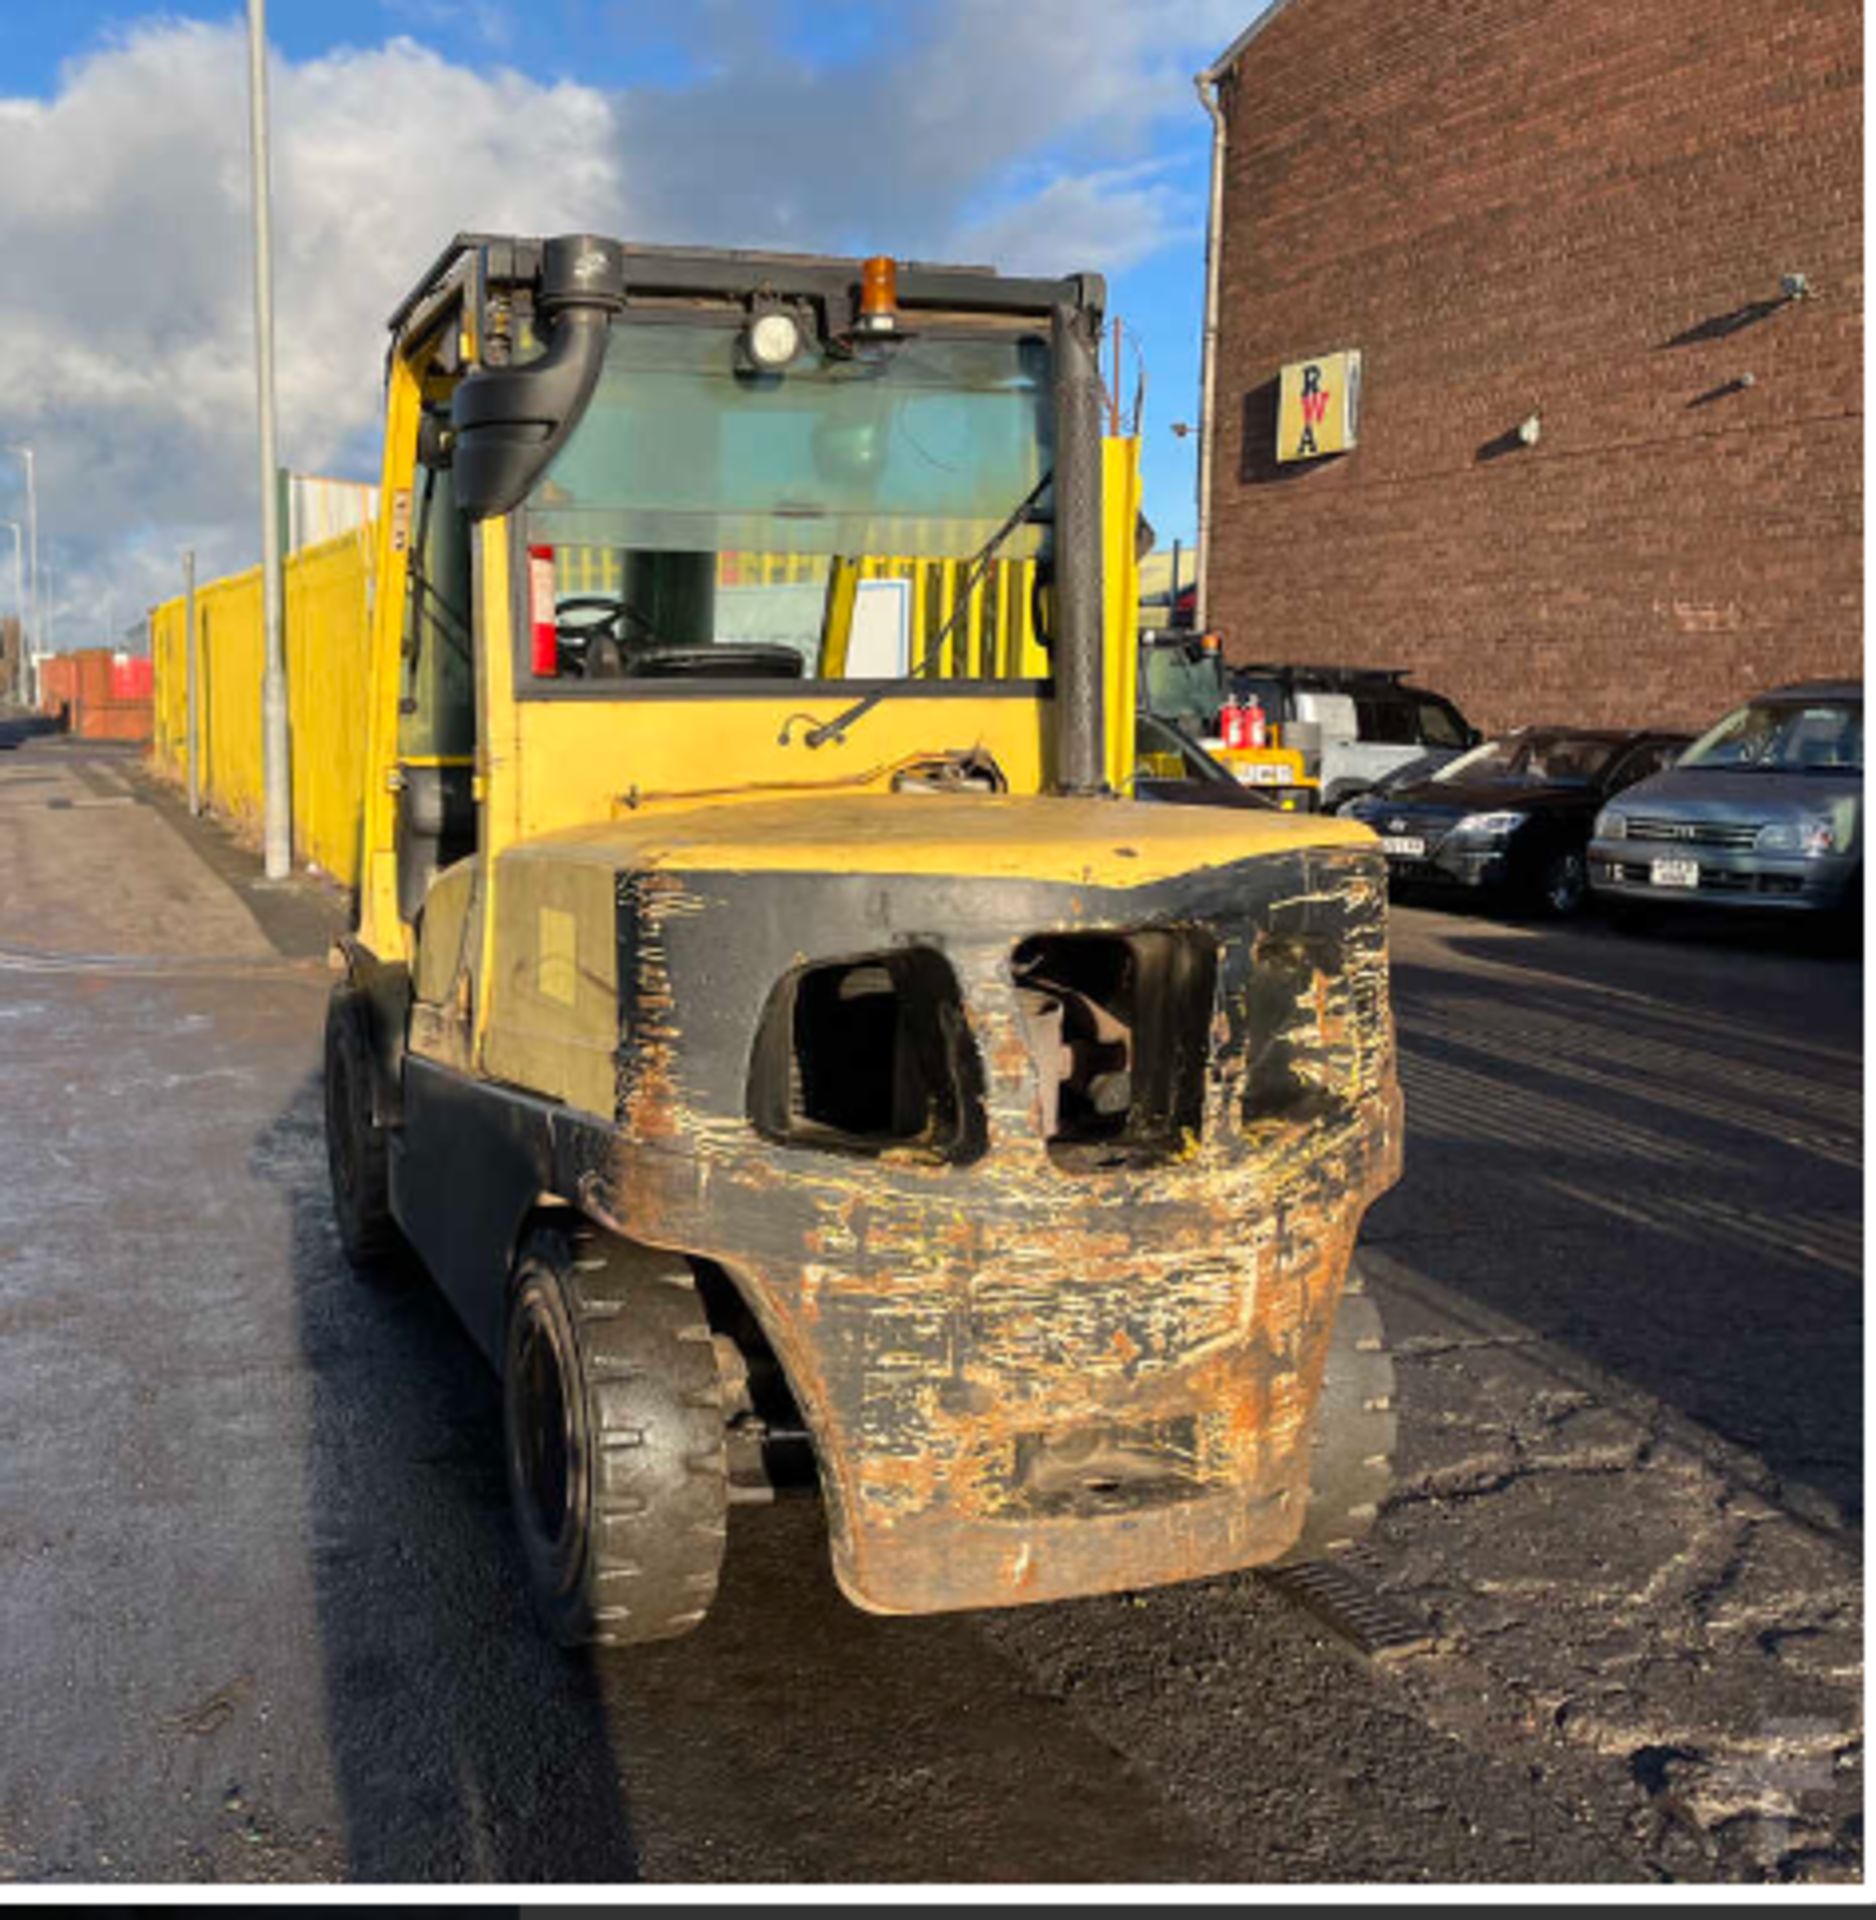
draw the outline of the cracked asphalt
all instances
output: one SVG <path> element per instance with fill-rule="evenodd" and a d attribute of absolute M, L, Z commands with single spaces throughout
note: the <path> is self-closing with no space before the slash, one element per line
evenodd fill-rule
<path fill-rule="evenodd" d="M 389 1881 L 1845 1882 L 1862 1876 L 1862 964 L 1779 936 L 1701 927 L 1637 938 L 1398 907 L 1392 952 L 1409 1119 L 1406 1178 L 1371 1214 L 1363 1256 L 1397 1356 L 1402 1439 L 1397 1491 L 1360 1558 L 1361 1576 L 1431 1628 L 1431 1652 L 1371 1664 L 1253 1575 L 1012 1613 L 892 1621 L 858 1614 L 834 1592 L 814 1503 L 736 1510 L 721 1602 L 694 1637 L 595 1663 L 562 1659 L 528 1625 L 506 1518 L 493 1383 L 433 1291 L 375 1293 L 345 1272 L 328 1222 L 316 1078 L 330 908 L 312 889 L 257 890 L 252 860 L 153 791 L 123 754 L 34 739 L 0 757 L 0 1668 L 10 1706 L 0 1757 L 0 1877 L 39 1883 Z"/>

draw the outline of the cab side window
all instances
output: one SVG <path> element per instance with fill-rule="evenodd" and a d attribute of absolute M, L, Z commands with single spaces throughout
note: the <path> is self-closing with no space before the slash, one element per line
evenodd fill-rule
<path fill-rule="evenodd" d="M 469 525 L 455 503 L 452 476 L 447 469 L 420 468 L 415 479 L 404 630 L 399 732 L 399 757 L 428 759 L 471 755 L 474 750 L 474 696 Z"/>
<path fill-rule="evenodd" d="M 1418 745 L 1413 704 L 1395 693 L 1357 694 L 1356 701 L 1360 738 L 1365 743 L 1393 745 Z"/>
<path fill-rule="evenodd" d="M 398 727 L 401 784 L 398 791 L 397 882 L 400 913 L 414 922 L 437 875 L 476 852 L 477 837 L 472 761 L 475 746 L 470 524 L 456 505 L 450 471 L 420 465 L 414 480 Z"/>
<path fill-rule="evenodd" d="M 1418 707 L 1421 740 L 1428 746 L 1443 749 L 1463 749 L 1467 743 L 1466 733 L 1454 710 L 1441 701 L 1422 700 Z"/>

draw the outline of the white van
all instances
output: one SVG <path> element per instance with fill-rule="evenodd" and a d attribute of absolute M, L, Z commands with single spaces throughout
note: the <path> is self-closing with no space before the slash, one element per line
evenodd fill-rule
<path fill-rule="evenodd" d="M 1232 668 L 1231 679 L 1239 700 L 1254 696 L 1272 721 L 1288 728 L 1285 739 L 1311 753 L 1319 769 L 1321 805 L 1328 812 L 1410 766 L 1429 773 L 1481 739 L 1451 700 L 1405 684 L 1405 670 L 1259 665 Z"/>

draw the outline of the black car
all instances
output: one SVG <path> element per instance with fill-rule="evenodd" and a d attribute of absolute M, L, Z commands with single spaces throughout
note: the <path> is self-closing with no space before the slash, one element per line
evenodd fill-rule
<path fill-rule="evenodd" d="M 1684 734 L 1527 726 L 1486 742 L 1425 778 L 1381 794 L 1363 796 L 1346 809 L 1381 835 L 1393 880 L 1405 884 L 1487 891 L 1556 917 L 1580 911 L 1587 894 L 1587 847 L 1596 814 L 1614 794 L 1672 764 L 1690 740 Z"/>

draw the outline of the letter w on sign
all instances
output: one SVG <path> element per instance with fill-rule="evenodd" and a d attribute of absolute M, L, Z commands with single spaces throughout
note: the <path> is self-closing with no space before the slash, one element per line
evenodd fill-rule
<path fill-rule="evenodd" d="M 1313 427 L 1322 424 L 1325 417 L 1330 396 L 1327 391 L 1306 391 L 1299 397 L 1305 423 Z"/>

